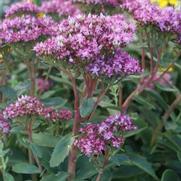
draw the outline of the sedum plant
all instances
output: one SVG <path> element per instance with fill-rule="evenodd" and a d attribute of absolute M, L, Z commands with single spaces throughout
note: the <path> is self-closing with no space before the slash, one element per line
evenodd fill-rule
<path fill-rule="evenodd" d="M 137 181 L 148 180 L 160 180 L 165 181 L 172 176 L 177 181 L 180 175 L 179 166 L 181 153 L 180 148 L 180 111 L 179 106 L 181 99 L 180 88 L 176 81 L 180 74 L 174 74 L 173 71 L 180 68 L 178 61 L 180 57 L 181 15 L 180 10 L 176 1 L 124 0 L 119 1 L 105 0 L 93 1 L 85 0 L 72 1 L 54 0 L 52 1 L 26 1 L 15 3 L 6 11 L 4 18 L 0 24 L 0 48 L 2 63 L 7 68 L 1 72 L 7 79 L 0 82 L 1 101 L 0 126 L 0 131 L 2 135 L 1 150 L 1 171 L 3 180 L 30 180 L 34 181 L 65 180 L 71 181 L 88 180 L 102 181 L 107 180 L 133 180 Z M 30 80 L 30 87 L 17 84 L 27 78 Z M 168 155 L 168 162 L 164 160 L 164 155 Z M 17 154 L 20 158 L 16 159 Z"/>

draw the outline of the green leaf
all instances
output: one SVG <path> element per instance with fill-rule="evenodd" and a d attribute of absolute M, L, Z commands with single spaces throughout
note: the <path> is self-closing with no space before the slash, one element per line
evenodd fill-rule
<path fill-rule="evenodd" d="M 77 172 L 75 181 L 79 181 L 84 180 L 91 177 L 97 173 L 97 171 L 93 164 L 90 162 L 89 158 L 85 157 L 86 156 L 82 156 L 78 158 L 77 163 Z"/>
<path fill-rule="evenodd" d="M 46 105 L 44 106 L 57 108 L 63 107 L 66 103 L 68 101 L 64 99 L 59 97 L 52 97 L 54 98 L 49 98 L 45 100 L 43 100 L 43 103 Z"/>
<path fill-rule="evenodd" d="M 157 176 L 156 176 L 153 167 L 152 169 L 152 164 L 146 160 L 146 158 L 136 154 L 133 154 L 129 155 L 129 157 L 133 165 L 134 165 L 146 172 L 147 174 L 151 175 L 154 179 L 158 180 Z"/>
<path fill-rule="evenodd" d="M 4 180 L 7 181 L 14 181 L 14 179 L 12 175 L 6 172 L 5 174 L 4 172 Z"/>
<path fill-rule="evenodd" d="M 179 177 L 173 170 L 169 169 L 167 169 L 167 171 L 166 169 L 162 175 L 161 181 L 173 181 L 171 180 L 176 181 L 180 181 Z"/>
<path fill-rule="evenodd" d="M 41 133 L 33 133 L 32 137 L 33 143 L 34 143 L 40 146 L 49 147 L 54 147 L 57 143 L 59 139 L 59 138 L 54 136 L 47 133 L 43 133 L 39 132 Z"/>
<path fill-rule="evenodd" d="M 40 181 L 66 181 L 67 177 L 68 177 L 68 173 L 64 172 L 61 172 L 55 175 L 56 174 L 53 174 L 49 175 L 42 178 Z"/>
<path fill-rule="evenodd" d="M 124 137 L 126 138 L 136 135 L 140 133 L 146 129 L 148 128 L 146 127 L 132 131 L 128 132 L 125 133 Z"/>
<path fill-rule="evenodd" d="M 154 179 L 158 180 L 157 176 L 156 176 L 153 167 L 152 169 L 152 164 L 146 160 L 146 158 L 142 156 L 135 154 L 118 154 L 114 156 L 111 159 L 112 162 L 120 166 L 120 165 L 124 165 L 135 166 L 142 170 L 153 177 Z"/>
<path fill-rule="evenodd" d="M 144 98 L 140 96 L 138 96 L 133 99 L 138 102 L 140 104 L 146 107 L 151 110 L 152 109 L 156 108 L 155 107 L 151 102 L 149 102 Z"/>
<path fill-rule="evenodd" d="M 30 81 L 24 81 L 26 82 L 19 83 L 15 88 L 15 89 L 17 92 L 17 96 L 19 96 L 28 92 L 28 91 L 31 87 L 31 85 Z"/>
<path fill-rule="evenodd" d="M 144 173 L 142 170 L 135 166 L 125 165 L 121 165 L 121 166 L 114 168 L 113 172 L 112 170 L 113 178 L 119 178 L 119 180 L 123 181 L 121 180 L 125 180 L 122 178 L 129 178 L 128 181 L 133 181 L 133 177 L 135 178 L 139 177 L 137 176 L 140 175 Z"/>
<path fill-rule="evenodd" d="M 156 87 L 163 91 L 168 92 L 177 92 L 179 91 L 175 88 L 168 87 L 158 84 L 156 84 Z"/>
<path fill-rule="evenodd" d="M 21 162 L 23 163 L 18 163 L 14 165 L 13 164 L 12 170 L 17 173 L 28 174 L 33 174 L 40 173 L 40 170 L 34 165 L 27 163 L 23 162 L 25 163 Z"/>
<path fill-rule="evenodd" d="M 1 86 L 0 88 L 0 92 L 2 92 L 2 94 L 8 98 L 12 99 L 16 98 L 17 94 L 15 90 L 7 86 Z"/>
<path fill-rule="evenodd" d="M 80 113 L 82 117 L 88 116 L 92 111 L 94 107 L 95 102 L 94 102 L 93 98 L 87 98 L 89 99 L 84 99 L 82 102 L 81 106 L 80 107 Z"/>
<path fill-rule="evenodd" d="M 111 161 L 115 164 L 119 166 L 122 165 L 131 163 L 130 162 L 130 161 L 129 157 L 125 154 L 117 154 L 111 157 Z"/>
<path fill-rule="evenodd" d="M 56 167 L 57 166 L 64 161 L 64 160 L 67 156 L 69 152 L 69 150 L 73 142 L 73 138 L 71 134 L 69 134 L 65 136 L 60 139 L 56 145 L 51 156 L 50 162 L 50 166 L 52 167 Z"/>
<path fill-rule="evenodd" d="M 46 91 L 41 97 L 41 99 L 46 99 L 52 96 L 56 93 L 56 90 L 49 90 L 51 91 Z"/>
<path fill-rule="evenodd" d="M 177 152 L 177 156 L 180 162 L 181 162 L 181 152 Z"/>

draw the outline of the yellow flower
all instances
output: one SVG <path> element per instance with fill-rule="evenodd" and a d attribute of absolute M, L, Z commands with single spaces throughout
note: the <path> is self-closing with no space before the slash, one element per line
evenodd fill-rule
<path fill-rule="evenodd" d="M 156 3 L 162 8 L 163 8 L 170 5 L 175 6 L 179 5 L 178 4 L 178 0 L 151 0 L 152 3 Z"/>
<path fill-rule="evenodd" d="M 168 0 L 158 0 L 158 3 L 160 7 L 165 7 L 169 4 Z"/>
<path fill-rule="evenodd" d="M 169 0 L 169 4 L 174 5 L 172 6 L 177 6 L 178 2 L 177 0 Z"/>
<path fill-rule="evenodd" d="M 167 70 L 166 69 L 168 68 L 160 67 L 159 68 L 159 72 L 161 72 L 161 73 L 165 71 Z M 169 67 L 169 69 L 167 71 L 168 72 L 173 72 L 174 70 L 174 66 L 173 66 Z"/>
<path fill-rule="evenodd" d="M 3 63 L 3 56 L 0 52 L 0 64 Z"/>
<path fill-rule="evenodd" d="M 37 14 L 38 19 L 39 18 L 43 18 L 45 15 L 45 13 L 41 12 Z"/>

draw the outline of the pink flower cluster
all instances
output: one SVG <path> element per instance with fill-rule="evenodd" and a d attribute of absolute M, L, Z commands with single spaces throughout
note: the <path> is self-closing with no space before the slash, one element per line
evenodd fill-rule
<path fill-rule="evenodd" d="M 121 15 L 106 16 L 102 15 L 79 15 L 75 17 L 70 17 L 67 19 L 62 21 L 59 26 L 59 31 L 58 35 L 36 45 L 34 49 L 38 55 L 49 56 L 53 56 L 58 59 L 64 61 L 72 65 L 83 67 L 88 66 L 85 71 L 89 70 L 95 75 L 99 74 L 104 75 L 112 76 L 113 73 L 121 74 L 122 73 L 134 73 L 139 72 L 138 64 L 135 59 L 132 58 L 125 53 L 122 53 L 119 49 L 132 41 L 134 37 L 135 30 L 135 26 L 127 20 Z M 114 67 L 116 70 L 111 69 L 112 64 L 111 60 L 114 61 Z M 104 67 L 100 67 L 96 71 L 98 63 L 99 64 Z M 132 67 L 136 65 L 136 68 Z M 123 68 L 125 72 L 122 72 Z M 125 63 L 125 58 L 126 60 L 126 66 Z M 130 63 L 128 62 L 130 59 Z"/>
<path fill-rule="evenodd" d="M 155 85 L 155 83 L 158 83 L 163 86 L 169 86 L 167 85 L 172 84 L 171 78 L 171 74 L 170 73 L 166 73 L 162 75 L 164 76 L 159 75 L 161 74 L 159 73 L 157 74 L 152 77 L 152 81 L 150 83 L 149 78 L 150 80 L 149 76 L 148 78 L 146 77 L 143 81 L 142 83 L 145 84 L 145 83 L 147 84 L 147 88 L 152 89 L 154 89 Z"/>
<path fill-rule="evenodd" d="M 113 50 L 117 47 L 123 46 L 127 44 L 132 41 L 135 31 L 135 26 L 131 23 L 126 20 L 124 16 L 120 15 L 109 16 L 99 15 L 79 15 L 74 17 L 70 17 L 67 19 L 62 21 L 59 26 L 59 31 L 58 36 L 52 38 L 42 43 L 37 44 L 34 49 L 39 55 L 54 55 L 60 59 L 67 59 L 68 56 L 68 61 L 74 61 L 82 59 L 85 60 L 93 59 L 94 58 L 101 54 L 101 52 L 110 50 L 109 52 Z"/>
<path fill-rule="evenodd" d="M 120 6 L 126 9 L 133 14 L 134 18 L 140 22 L 144 24 L 152 24 L 158 27 L 161 31 L 172 32 L 181 33 L 181 12 L 172 7 L 161 8 L 155 4 L 153 4 L 148 0 L 123 0 L 123 4 Z"/>
<path fill-rule="evenodd" d="M 118 76 L 123 75 L 121 76 L 128 75 L 138 73 L 142 72 L 141 71 L 138 60 L 137 60 L 129 55 L 127 52 L 124 52 L 120 50 L 118 52 L 117 50 L 113 56 L 114 57 L 96 59 L 96 60 L 91 63 L 87 66 L 87 71 L 96 76 L 107 76 L 109 77 L 116 76 L 114 77 Z"/>
<path fill-rule="evenodd" d="M 40 9 L 34 4 L 30 2 L 25 1 L 23 2 L 19 2 L 12 4 L 10 8 L 8 8 L 5 14 L 6 19 L 8 17 L 10 17 L 16 15 L 22 14 L 26 13 L 24 14 L 36 14 L 40 12 Z"/>
<path fill-rule="evenodd" d="M 102 122 L 98 124 L 89 124 L 83 128 L 80 129 L 80 133 L 81 133 L 80 137 L 75 140 L 74 144 L 79 148 L 81 152 L 88 156 L 103 154 L 102 153 L 107 150 L 105 149 L 109 146 L 116 148 L 118 148 L 123 145 L 124 141 L 123 133 L 127 131 L 135 130 L 136 128 L 131 119 L 128 115 L 125 115 L 120 113 L 115 115 L 110 116 L 105 120 Z"/>
<path fill-rule="evenodd" d="M 41 6 L 40 9 L 43 12 L 50 14 L 58 14 L 60 17 L 65 16 L 73 16 L 77 15 L 81 13 L 79 9 L 74 5 L 72 3 L 70 0 L 64 1 L 66 0 L 53 0 L 49 1 L 44 1 Z"/>
<path fill-rule="evenodd" d="M 56 25 L 54 21 L 49 17 L 38 18 L 30 15 L 24 15 L 26 16 L 16 17 L 12 19 L 5 19 L 0 25 L 0 39 L 1 39 L 3 43 L 7 43 L 26 42 L 35 40 L 41 36 L 46 35 L 55 35 L 56 33 Z"/>
<path fill-rule="evenodd" d="M 52 88 L 52 81 L 44 78 L 38 78 L 36 79 L 38 91 L 41 93 L 46 91 L 50 89 L 51 86 Z"/>
<path fill-rule="evenodd" d="M 0 132 L 3 134 L 8 134 L 10 130 L 10 125 L 6 119 L 4 117 L 2 113 L 0 113 Z"/>
<path fill-rule="evenodd" d="M 3 112 L 4 118 L 9 119 L 13 119 L 17 117 L 30 116 L 39 116 L 49 120 L 55 121 L 58 120 L 67 120 L 71 119 L 72 115 L 71 111 L 65 109 L 58 111 L 56 111 L 50 107 L 45 107 L 43 103 L 41 103 L 41 101 L 35 97 L 27 96 L 20 96 L 16 102 L 11 104 L 5 108 Z"/>
<path fill-rule="evenodd" d="M 117 0 L 74 0 L 74 2 L 77 2 L 89 4 L 106 4 L 110 5 L 115 6 L 119 4 L 119 1 Z"/>

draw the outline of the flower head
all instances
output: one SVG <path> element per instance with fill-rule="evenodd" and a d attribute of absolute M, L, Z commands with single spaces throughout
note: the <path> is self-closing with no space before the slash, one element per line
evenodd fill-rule
<path fill-rule="evenodd" d="M 74 0 L 74 2 L 77 2 L 89 4 L 95 4 L 93 5 L 98 4 L 105 4 L 115 6 L 119 4 L 119 1 L 117 0 Z"/>
<path fill-rule="evenodd" d="M 103 57 L 95 59 L 94 61 L 87 66 L 87 71 L 91 73 L 92 75 L 97 76 L 104 76 L 111 77 L 115 76 L 116 77 L 133 74 L 140 73 L 141 71 L 138 60 L 137 60 L 129 55 L 127 52 L 124 52 L 120 50 L 119 50 L 115 52 L 115 54 L 111 57 Z"/>
<path fill-rule="evenodd" d="M 3 134 L 8 134 L 10 131 L 10 126 L 9 122 L 5 119 L 2 113 L 0 113 L 0 132 Z"/>
<path fill-rule="evenodd" d="M 34 49 L 38 55 L 52 56 L 61 61 L 65 61 L 69 64 L 76 66 L 83 67 L 84 71 L 88 71 L 94 75 L 101 75 L 110 77 L 114 75 L 129 74 L 139 72 L 138 64 L 136 60 L 132 58 L 127 54 L 119 50 L 134 39 L 135 28 L 134 24 L 128 21 L 125 17 L 121 15 L 106 16 L 102 15 L 79 15 L 75 17 L 70 17 L 67 19 L 62 21 L 59 26 L 59 31 L 57 36 L 51 38 L 43 42 L 38 43 L 34 48 Z"/>
<path fill-rule="evenodd" d="M 34 4 L 30 2 L 24 1 L 22 2 L 18 2 L 11 5 L 10 8 L 8 8 L 5 14 L 6 19 L 8 17 L 10 17 L 15 15 L 24 14 L 36 14 L 40 12 L 40 9 Z"/>
<path fill-rule="evenodd" d="M 39 78 L 35 81 L 37 82 L 37 87 L 39 92 L 41 93 L 46 91 L 50 89 L 51 86 L 52 88 L 52 81 L 50 80 L 48 80 L 44 78 Z"/>
<path fill-rule="evenodd" d="M 42 12 L 44 12 L 50 14 L 58 14 L 60 17 L 65 16 L 72 16 L 77 15 L 81 13 L 79 9 L 74 5 L 72 3 L 70 0 L 66 1 L 62 0 L 52 0 L 50 1 L 44 1 L 41 6 L 40 8 Z"/>
<path fill-rule="evenodd" d="M 159 28 L 161 31 L 179 33 L 181 30 L 181 15 L 180 11 L 179 11 L 173 7 L 169 7 L 161 8 L 155 4 L 152 3 L 148 0 L 134 0 L 136 1 L 128 0 L 123 0 L 123 2 L 121 6 L 122 7 L 126 9 L 133 14 L 134 18 L 138 21 L 143 24 L 152 24 Z"/>
<path fill-rule="evenodd" d="M 33 16 L 29 15 L 24 15 L 26 16 L 16 17 L 12 18 L 14 19 L 5 19 L 0 25 L 0 39 L 5 43 L 11 43 L 24 42 L 33 41 L 37 39 L 41 36 L 46 35 L 54 35 L 56 32 L 55 26 L 55 22 L 49 17 L 37 18 Z"/>
<path fill-rule="evenodd" d="M 106 151 L 107 147 L 110 146 L 114 148 L 118 148 L 124 144 L 124 138 L 122 134 L 120 134 L 120 133 L 128 131 L 135 130 L 136 128 L 131 119 L 128 115 L 125 115 L 120 113 L 115 115 L 110 116 L 105 120 L 100 123 L 96 124 L 89 124 L 86 126 L 80 129 L 81 134 L 79 138 L 75 140 L 75 144 L 80 150 L 82 152 L 87 156 L 98 155 L 103 153 L 103 151 Z"/>
<path fill-rule="evenodd" d="M 30 96 L 26 96 L 26 95 L 18 98 L 18 100 L 14 103 L 11 104 L 5 108 L 3 112 L 4 118 L 9 119 L 13 119 L 18 117 L 29 116 L 39 116 L 49 120 L 55 121 L 60 120 L 67 120 L 71 119 L 72 115 L 70 111 L 64 109 L 57 111 L 50 107 L 46 107 L 38 98 Z"/>

